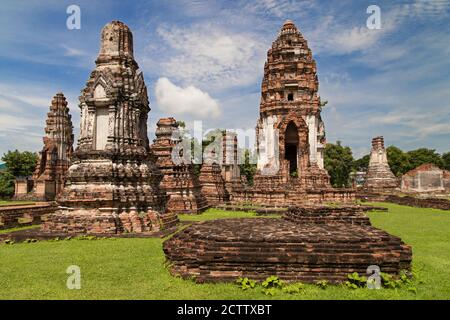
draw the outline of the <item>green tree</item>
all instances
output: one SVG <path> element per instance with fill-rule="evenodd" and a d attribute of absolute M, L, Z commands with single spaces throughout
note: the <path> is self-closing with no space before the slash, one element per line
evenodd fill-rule
<path fill-rule="evenodd" d="M 24 176 L 28 176 L 32 175 L 37 163 L 38 157 L 35 153 L 27 151 L 21 152 L 16 150 L 14 151 L 9 151 L 3 155 L 2 159 L 5 163 L 8 171 L 15 177 Z"/>
<path fill-rule="evenodd" d="M 388 162 L 391 170 L 394 174 L 397 177 L 402 175 L 411 169 L 411 164 L 409 160 L 410 158 L 408 154 L 404 152 L 399 148 L 394 146 L 390 146 L 386 149 L 388 160 Z"/>
<path fill-rule="evenodd" d="M 331 180 L 331 184 L 335 187 L 347 187 L 350 185 L 349 176 L 352 170 L 354 160 L 352 154 L 350 147 L 346 147 L 342 146 L 340 140 L 335 144 L 327 144 L 325 148 L 324 157 L 324 163 L 325 167 L 328 171 Z"/>
<path fill-rule="evenodd" d="M 7 170 L 0 172 L 0 198 L 7 198 L 11 197 L 14 193 L 15 181 L 15 177 Z"/>
<path fill-rule="evenodd" d="M 180 121 L 176 121 L 176 122 L 180 128 L 184 128 L 182 129 L 186 128 L 186 123 L 184 121 L 178 120 Z"/>
<path fill-rule="evenodd" d="M 430 163 L 434 164 L 439 167 L 442 168 L 444 167 L 444 163 L 439 153 L 437 153 L 434 149 L 420 148 L 415 150 L 409 151 L 407 153 L 409 158 L 410 166 L 410 170 L 415 168 L 421 165 L 426 163 Z"/>
<path fill-rule="evenodd" d="M 450 152 L 449 152 L 442 154 L 443 168 L 447 170 L 450 170 Z"/>
<path fill-rule="evenodd" d="M 244 164 L 241 164 L 240 167 L 241 175 L 242 175 L 246 176 L 247 182 L 249 185 L 253 185 L 253 178 L 256 172 L 257 168 L 256 164 L 250 162 L 250 151 L 247 149 L 245 149 L 244 154 Z"/>
<path fill-rule="evenodd" d="M 358 171 L 367 171 L 370 159 L 370 155 L 366 155 L 361 158 L 354 161 L 353 164 L 353 170 Z"/>

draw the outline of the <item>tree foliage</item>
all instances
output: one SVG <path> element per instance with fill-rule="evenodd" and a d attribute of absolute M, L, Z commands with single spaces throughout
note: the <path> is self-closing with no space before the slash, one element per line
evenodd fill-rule
<path fill-rule="evenodd" d="M 353 169 L 356 171 L 367 171 L 369 164 L 370 159 L 370 155 L 366 155 L 361 158 L 354 161 L 353 164 Z"/>
<path fill-rule="evenodd" d="M 331 183 L 334 187 L 347 187 L 350 185 L 349 176 L 351 172 L 353 167 L 353 163 L 354 159 L 350 147 L 346 147 L 342 146 L 340 141 L 337 141 L 337 144 L 332 144 L 330 143 L 326 145 L 324 155 L 324 163 L 325 167 L 330 175 Z"/>
<path fill-rule="evenodd" d="M 178 120 L 180 121 L 176 121 L 176 124 L 181 128 L 185 129 L 186 127 L 186 123 L 184 121 Z"/>
<path fill-rule="evenodd" d="M 250 162 L 250 152 L 247 148 L 244 152 L 244 164 L 241 164 L 240 167 L 241 175 L 245 176 L 249 185 L 253 185 L 253 178 L 256 172 L 257 168 L 256 164 Z"/>
<path fill-rule="evenodd" d="M 6 165 L 6 170 L 0 172 L 0 198 L 4 198 L 11 197 L 14 193 L 15 177 L 24 176 L 22 177 L 31 176 L 36 166 L 38 158 L 36 154 L 28 151 L 22 152 L 17 150 L 13 151 L 9 151 L 3 155 L 2 160 Z"/>
<path fill-rule="evenodd" d="M 450 170 L 450 152 L 449 152 L 442 154 L 443 167 L 444 169 L 449 170 Z"/>
<path fill-rule="evenodd" d="M 22 177 L 31 176 L 36 166 L 37 161 L 38 157 L 35 153 L 27 151 L 21 152 L 17 150 L 13 151 L 9 151 L 3 155 L 2 159 L 5 163 L 8 171 L 15 177 L 24 176 Z"/>
<path fill-rule="evenodd" d="M 0 198 L 7 198 L 11 197 L 14 193 L 14 187 L 15 183 L 14 180 L 14 176 L 7 170 L 5 170 L 0 172 Z"/>
<path fill-rule="evenodd" d="M 441 158 L 440 154 L 435 151 L 434 149 L 420 148 L 419 149 L 408 151 L 407 154 L 409 158 L 410 168 L 410 170 L 415 168 L 421 165 L 426 163 L 430 163 L 434 164 L 439 167 L 442 168 L 444 167 L 443 159 Z"/>
<path fill-rule="evenodd" d="M 388 161 L 390 168 L 394 175 L 398 177 L 402 175 L 411 169 L 411 165 L 410 163 L 408 154 L 404 152 L 399 148 L 394 146 L 390 146 L 386 149 L 388 160 Z"/>

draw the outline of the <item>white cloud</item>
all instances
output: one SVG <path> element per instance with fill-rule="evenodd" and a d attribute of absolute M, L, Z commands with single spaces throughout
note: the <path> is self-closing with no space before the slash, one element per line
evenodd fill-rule
<path fill-rule="evenodd" d="M 69 46 L 65 44 L 61 44 L 60 46 L 65 50 L 64 55 L 64 56 L 71 57 L 78 57 L 89 56 L 87 53 L 82 50 L 72 47 Z"/>
<path fill-rule="evenodd" d="M 212 98 L 211 98 L 209 94 L 193 86 L 189 86 L 184 88 L 175 85 L 167 78 L 164 77 L 157 80 L 155 87 L 155 94 L 158 106 L 161 110 L 169 114 L 178 115 L 190 115 L 204 119 L 210 117 L 217 118 L 221 113 L 220 106 L 218 102 Z"/>
<path fill-rule="evenodd" d="M 209 23 L 200 25 L 194 25 L 186 29 L 174 27 L 159 27 L 157 33 L 167 48 L 166 52 L 172 52 L 173 54 L 161 55 L 161 48 L 147 48 L 153 50 L 158 50 L 158 55 L 152 63 L 152 67 L 155 62 L 161 64 L 162 74 L 185 84 L 191 84 L 201 87 L 206 86 L 210 89 L 222 89 L 253 84 L 259 77 L 264 62 L 266 49 L 255 34 L 247 34 L 243 32 L 234 33 L 217 27 Z"/>
<path fill-rule="evenodd" d="M 450 3 L 448 0 L 417 0 L 412 3 L 409 3 L 401 5 L 398 11 L 399 16 L 414 18 L 443 18 L 449 15 Z"/>
<path fill-rule="evenodd" d="M 347 31 L 342 32 L 341 34 L 337 34 L 331 39 L 331 43 L 340 51 L 344 53 L 348 53 L 365 49 L 370 47 L 374 45 L 384 33 L 386 29 L 376 30 L 370 30 L 366 26 L 362 27 L 354 27 Z"/>
<path fill-rule="evenodd" d="M 57 84 L 48 83 L 39 85 L 28 82 L 21 81 L 20 83 L 10 83 L 0 82 L 0 156 L 8 150 L 18 149 L 23 150 L 38 151 L 42 146 L 42 139 L 44 132 L 45 123 L 51 102 L 54 95 L 60 91 Z M 75 128 L 74 130 L 76 134 L 79 121 L 79 113 L 75 104 L 77 94 L 70 92 L 68 95 L 66 91 L 65 95 L 68 100 Z"/>
<path fill-rule="evenodd" d="M 308 10 L 317 6 L 317 1 L 313 0 L 261 0 L 259 1 L 252 1 L 245 6 L 246 11 L 258 14 L 272 15 L 278 18 L 284 19 L 288 19 L 295 15 L 306 15 Z"/>

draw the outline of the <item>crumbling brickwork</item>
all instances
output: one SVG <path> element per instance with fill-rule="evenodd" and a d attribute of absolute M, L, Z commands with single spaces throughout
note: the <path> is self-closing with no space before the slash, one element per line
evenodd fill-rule
<path fill-rule="evenodd" d="M 338 222 L 350 224 L 363 225 L 370 225 L 370 220 L 364 213 L 365 208 L 358 206 L 341 206 L 337 207 L 329 206 L 310 206 L 306 207 L 292 207 L 284 214 L 284 218 L 289 221 L 308 224 L 308 223 L 321 224 L 338 223 Z"/>
<path fill-rule="evenodd" d="M 435 165 L 431 164 L 424 164 L 406 173 L 402 177 L 401 188 L 402 192 L 411 193 L 439 193 L 450 192 L 450 184 L 449 182 L 450 172 L 446 170 L 441 169 Z"/>
<path fill-rule="evenodd" d="M 26 205 L 4 206 L 0 206 L 0 229 L 7 229 L 37 224 L 41 223 L 41 218 L 45 215 L 55 212 L 57 208 L 54 204 L 48 203 L 43 203 L 39 204 Z"/>
<path fill-rule="evenodd" d="M 321 209 L 316 212 L 293 208 L 288 215 L 292 219 L 233 219 L 217 220 L 195 223 L 164 242 L 164 251 L 170 263 L 172 273 L 187 278 L 194 278 L 198 282 L 234 281 L 239 277 L 246 277 L 256 280 L 261 280 L 274 275 L 283 280 L 309 282 L 324 280 L 335 282 L 345 281 L 349 273 L 357 272 L 364 275 L 369 265 L 378 265 L 383 273 L 398 274 L 400 270 L 410 268 L 412 256 L 411 248 L 403 243 L 401 239 L 371 226 L 360 212 L 347 212 L 348 208 L 339 211 L 325 212 Z M 343 215 L 342 220 L 338 215 Z"/>
<path fill-rule="evenodd" d="M 206 199 L 209 206 L 215 206 L 229 201 L 229 194 L 226 188 L 225 180 L 223 178 L 221 168 L 219 164 L 215 163 L 210 164 L 204 163 L 201 168 L 200 173 L 199 179 L 201 187 L 201 192 Z"/>
<path fill-rule="evenodd" d="M 156 164 L 164 176 L 159 187 L 168 195 L 167 206 L 168 212 L 191 214 L 195 214 L 199 213 L 208 207 L 206 199 L 201 192 L 201 187 L 197 176 L 195 175 L 193 165 L 189 163 L 185 163 L 179 154 L 171 156 L 174 149 L 181 141 L 180 133 L 178 131 L 178 122 L 173 118 L 162 118 L 157 122 L 156 137 L 151 148 L 157 159 Z"/>

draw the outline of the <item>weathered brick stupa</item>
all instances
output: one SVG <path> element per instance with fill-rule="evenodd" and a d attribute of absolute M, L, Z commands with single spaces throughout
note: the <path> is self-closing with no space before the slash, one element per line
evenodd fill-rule
<path fill-rule="evenodd" d="M 159 187 L 168 195 L 167 208 L 168 212 L 191 214 L 195 214 L 199 213 L 208 207 L 206 199 L 201 193 L 201 187 L 198 178 L 194 172 L 193 164 L 181 163 L 175 164 L 172 155 L 174 149 L 181 141 L 178 122 L 173 118 L 162 118 L 157 122 L 156 137 L 154 143 L 151 147 L 152 151 L 157 158 L 156 164 L 164 176 Z"/>
<path fill-rule="evenodd" d="M 201 193 L 203 194 L 207 201 L 208 206 L 216 206 L 224 203 L 229 201 L 229 193 L 226 187 L 226 182 L 222 174 L 222 167 L 217 161 L 211 161 L 207 160 L 203 162 L 200 172 L 199 179 L 201 187 Z"/>
<path fill-rule="evenodd" d="M 318 81 L 316 63 L 306 41 L 292 21 L 288 20 L 284 23 L 278 36 L 267 53 L 267 60 L 264 67 L 264 77 L 262 81 L 260 109 L 260 116 L 256 126 L 258 159 L 257 172 L 254 178 L 254 187 L 244 190 L 234 190 L 232 197 L 235 202 L 244 201 L 264 204 L 285 205 L 302 203 L 310 201 L 314 202 L 329 201 L 350 201 L 354 199 L 354 194 L 348 190 L 339 190 L 331 188 L 328 172 L 324 169 L 323 156 L 324 146 L 326 142 L 324 124 L 321 118 L 321 103 L 318 93 Z"/>
<path fill-rule="evenodd" d="M 72 157 L 71 165 L 68 171 L 64 190 L 57 200 L 62 207 L 43 224 L 43 230 L 48 232 L 89 233 L 99 234 L 110 233 L 155 231 L 162 227 L 168 227 L 177 222 L 176 215 L 164 214 L 165 198 L 159 188 L 160 172 L 151 160 L 147 129 L 147 118 L 150 111 L 146 87 L 143 76 L 133 56 L 133 42 L 131 30 L 123 22 L 113 21 L 102 29 L 100 53 L 96 61 L 96 67 L 90 76 L 80 98 L 81 119 L 78 146 Z"/>
<path fill-rule="evenodd" d="M 384 144 L 384 139 L 381 135 L 372 139 L 372 147 L 370 155 L 370 160 L 366 177 L 364 188 L 369 191 L 378 192 L 387 191 L 392 190 L 399 187 L 399 182 L 392 172 L 389 166 L 388 162 L 387 155 Z"/>
<path fill-rule="evenodd" d="M 62 93 L 57 93 L 54 97 L 51 103 L 50 110 L 47 114 L 45 133 L 43 140 L 44 145 L 42 150 L 39 154 L 39 159 L 32 177 L 32 189 L 30 193 L 16 194 L 15 198 L 43 201 L 50 201 L 55 199 L 55 196 L 61 192 L 64 185 L 65 175 L 69 167 L 71 154 L 73 153 L 73 142 L 74 138 L 71 117 L 66 99 Z M 20 182 L 24 180 L 18 180 L 16 184 Z M 16 186 L 16 190 L 22 189 Z"/>
<path fill-rule="evenodd" d="M 239 162 L 239 158 L 238 137 L 235 132 L 224 130 L 222 137 L 222 162 L 221 166 L 222 176 L 225 182 L 225 186 L 229 193 L 232 191 L 233 186 L 237 185 L 241 185 L 243 183 L 240 171 Z"/>
<path fill-rule="evenodd" d="M 223 130 L 214 138 L 219 140 L 209 151 L 205 149 L 204 160 L 200 171 L 200 175 L 199 179 L 202 187 L 202 192 L 206 198 L 210 206 L 217 206 L 229 201 L 231 192 L 235 189 L 240 189 L 243 185 L 243 181 L 240 173 L 237 134 L 231 131 Z M 209 144 L 208 149 L 212 146 Z"/>

